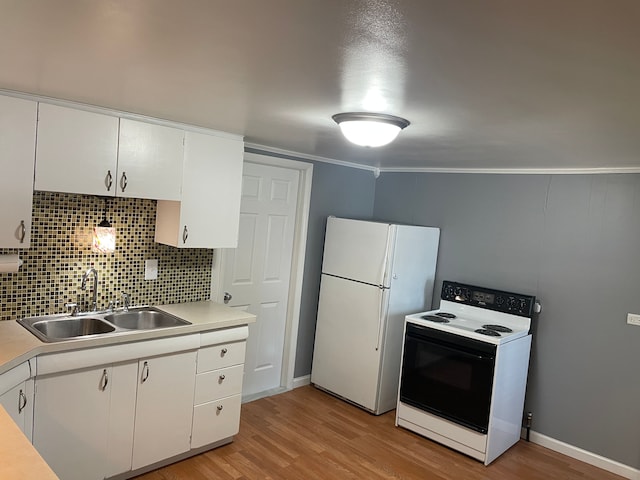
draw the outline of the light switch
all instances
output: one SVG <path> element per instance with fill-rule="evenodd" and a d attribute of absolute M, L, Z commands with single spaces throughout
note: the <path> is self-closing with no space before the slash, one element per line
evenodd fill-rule
<path fill-rule="evenodd" d="M 636 325 L 640 326 L 640 315 L 628 313 L 627 318 L 627 324 Z"/>
<path fill-rule="evenodd" d="M 145 280 L 154 280 L 158 278 L 158 259 L 149 259 L 145 261 Z"/>

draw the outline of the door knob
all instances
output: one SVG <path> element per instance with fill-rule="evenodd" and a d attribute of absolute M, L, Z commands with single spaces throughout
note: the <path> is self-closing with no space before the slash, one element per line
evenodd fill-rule
<path fill-rule="evenodd" d="M 225 304 L 228 304 L 233 297 L 232 296 L 229 292 L 225 292 L 224 295 L 223 300 Z"/>

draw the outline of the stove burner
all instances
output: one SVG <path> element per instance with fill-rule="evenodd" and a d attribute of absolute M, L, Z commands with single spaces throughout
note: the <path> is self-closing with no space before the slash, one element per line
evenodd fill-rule
<path fill-rule="evenodd" d="M 420 318 L 427 320 L 437 323 L 449 323 L 449 320 L 440 316 L 434 315 L 424 315 Z"/>
<path fill-rule="evenodd" d="M 439 312 L 435 314 L 437 315 L 437 316 L 448 319 L 452 319 L 456 318 L 456 315 L 451 313 L 445 312 Z"/>
<path fill-rule="evenodd" d="M 483 325 L 483 329 L 493 330 L 494 331 L 502 333 L 511 333 L 514 331 L 513 330 L 507 327 L 501 325 L 497 325 L 490 324 L 486 325 Z"/>
<path fill-rule="evenodd" d="M 476 329 L 475 332 L 481 334 L 489 336 L 500 336 L 502 335 L 498 332 L 494 330 L 481 328 L 482 329 Z"/>

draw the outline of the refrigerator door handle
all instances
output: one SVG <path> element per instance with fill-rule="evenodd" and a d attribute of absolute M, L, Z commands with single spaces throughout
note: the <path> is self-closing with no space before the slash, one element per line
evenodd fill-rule
<path fill-rule="evenodd" d="M 387 241 L 383 259 L 381 268 L 380 277 L 382 281 L 382 286 L 390 286 L 391 265 L 390 264 L 392 244 L 395 237 L 395 228 L 392 224 L 388 229 L 387 236 Z"/>
<path fill-rule="evenodd" d="M 383 286 L 379 286 L 379 296 L 380 294 L 378 305 L 378 326 L 377 341 L 375 350 L 379 351 L 381 347 L 382 335 L 382 331 L 385 315 L 386 317 L 386 305 L 387 293 L 388 289 Z"/>

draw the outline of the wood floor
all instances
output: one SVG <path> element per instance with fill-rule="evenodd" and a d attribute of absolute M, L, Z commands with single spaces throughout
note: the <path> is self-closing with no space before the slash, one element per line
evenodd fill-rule
<path fill-rule="evenodd" d="M 320 391 L 309 385 L 286 393 L 258 400 L 243 405 L 240 432 L 233 443 L 139 477 L 138 480 L 287 479 L 339 479 L 472 480 L 589 480 L 620 480 L 620 477 L 531 443 L 521 441 L 487 467 L 476 461 L 408 431 L 394 426 L 394 412 L 376 417 Z"/>

